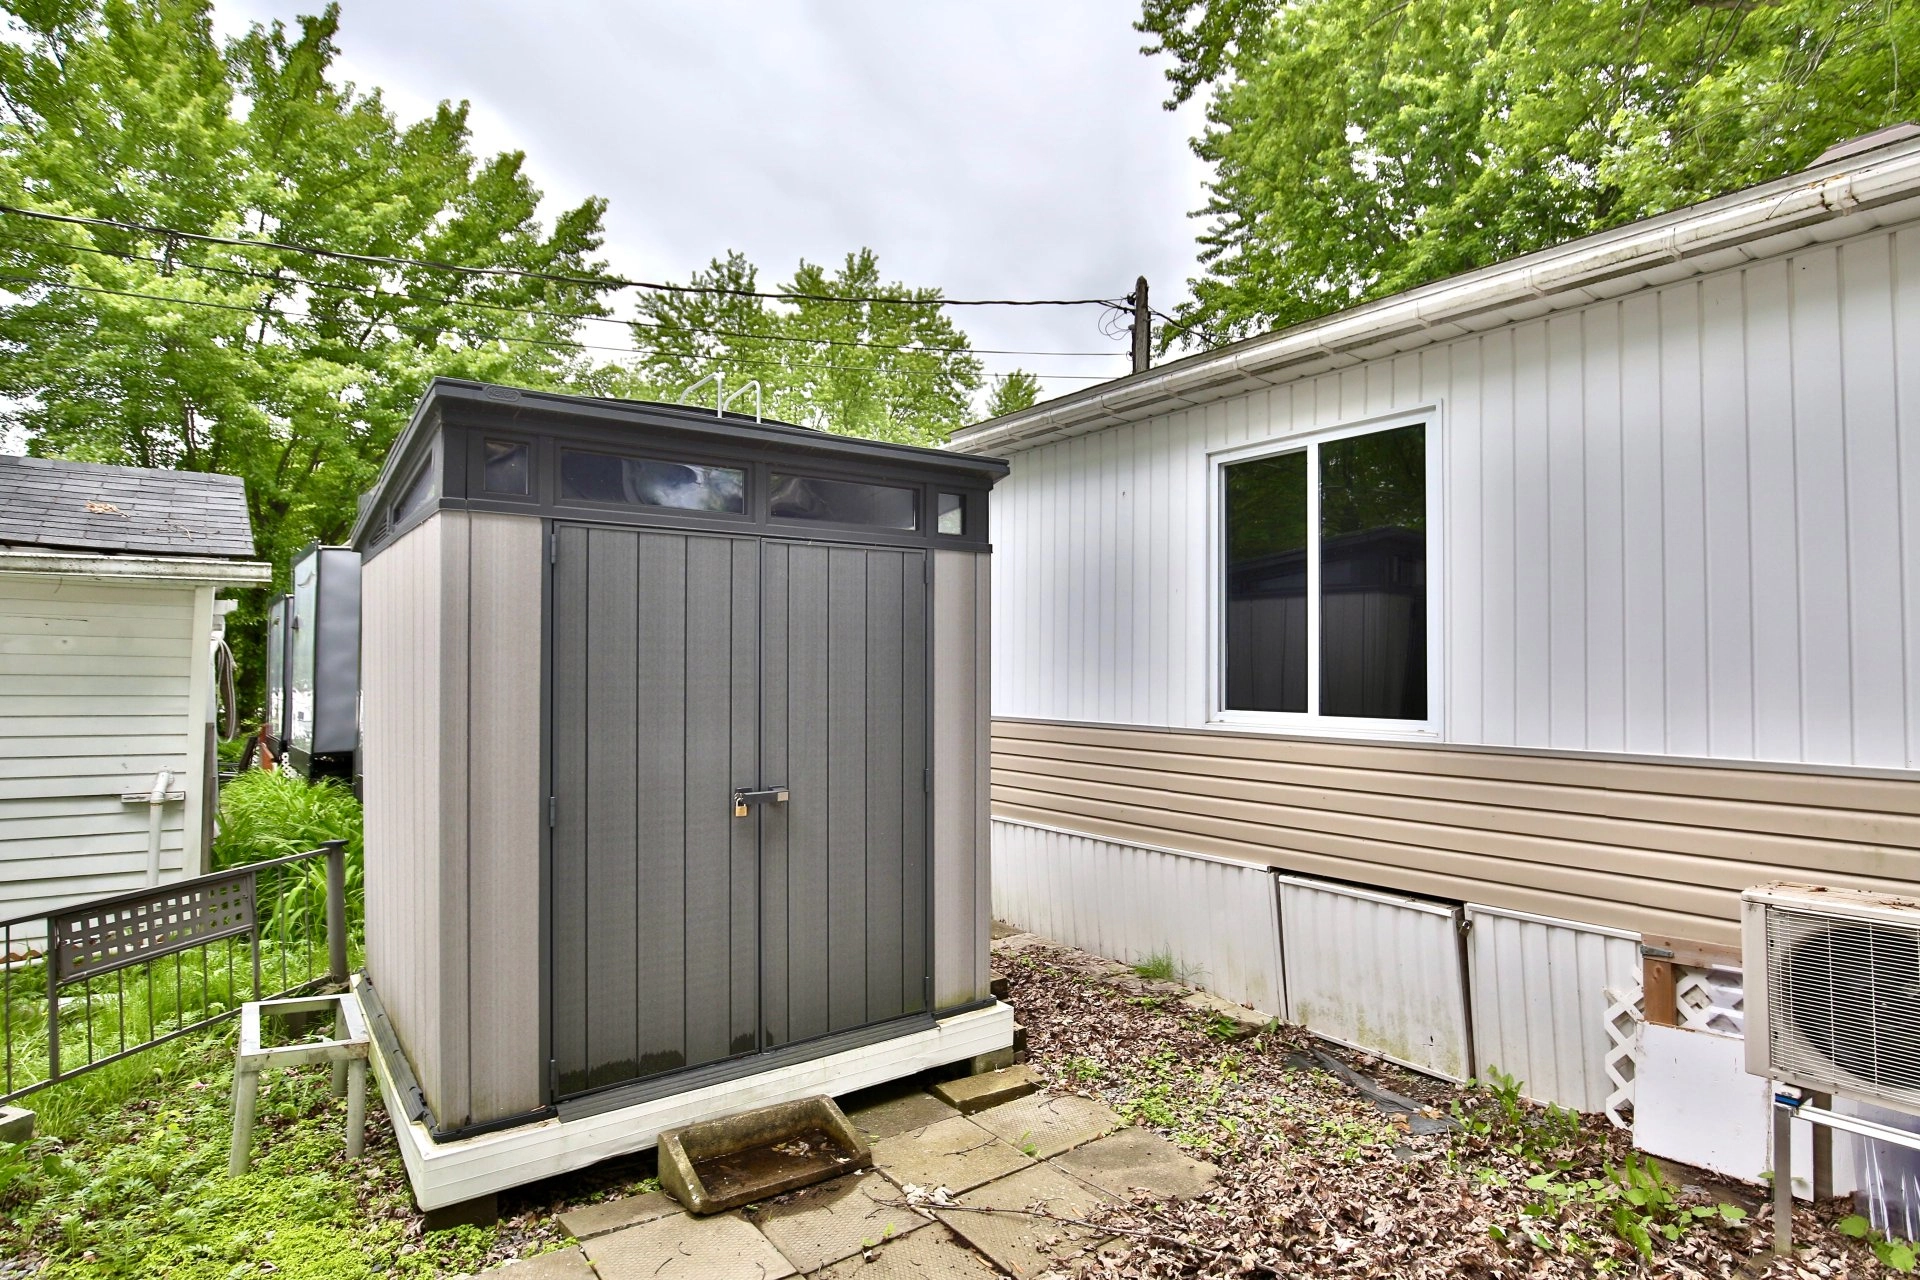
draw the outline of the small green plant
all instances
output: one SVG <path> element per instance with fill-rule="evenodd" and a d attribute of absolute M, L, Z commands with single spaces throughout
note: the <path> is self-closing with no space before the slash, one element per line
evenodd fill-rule
<path fill-rule="evenodd" d="M 1149 981 L 1177 982 L 1182 980 L 1181 971 L 1170 950 L 1164 949 L 1149 954 L 1131 966 L 1136 976 Z"/>
<path fill-rule="evenodd" d="M 1067 1059 L 1064 1065 L 1064 1071 L 1069 1080 L 1077 1082 L 1090 1082 L 1100 1079 L 1104 1073 L 1104 1068 L 1094 1059 L 1084 1056 L 1074 1056 Z"/>
<path fill-rule="evenodd" d="M 1865 1242 L 1882 1264 L 1900 1273 L 1912 1273 L 1920 1259 L 1915 1244 L 1887 1237 L 1873 1227 L 1867 1219 L 1860 1215 L 1850 1215 L 1836 1223 L 1836 1228 L 1841 1234 Z"/>
<path fill-rule="evenodd" d="M 1449 1107 L 1453 1118 L 1465 1134 L 1491 1141 L 1505 1150 L 1539 1164 L 1565 1166 L 1564 1155 L 1581 1140 L 1579 1114 L 1551 1103 L 1537 1108 L 1523 1099 L 1521 1081 L 1495 1067 L 1489 1068 L 1486 1078 L 1471 1081 L 1465 1098 L 1456 1098 Z"/>
<path fill-rule="evenodd" d="M 1675 1242 L 1693 1225 L 1710 1219 L 1733 1225 L 1745 1219 L 1746 1212 L 1735 1205 L 1683 1205 L 1655 1162 L 1629 1152 L 1621 1166 L 1606 1165 L 1604 1178 L 1566 1179 L 1551 1169 L 1529 1177 L 1523 1185 L 1538 1197 L 1523 1209 L 1522 1233 L 1539 1248 L 1578 1253 L 1589 1248 L 1577 1232 L 1582 1210 L 1596 1210 L 1612 1233 L 1633 1247 L 1646 1261 L 1652 1261 L 1655 1236 Z"/>

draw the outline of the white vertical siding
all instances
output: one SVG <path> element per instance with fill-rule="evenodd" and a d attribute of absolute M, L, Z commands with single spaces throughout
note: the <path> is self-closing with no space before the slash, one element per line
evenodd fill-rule
<path fill-rule="evenodd" d="M 1036 825 L 996 820 L 992 825 L 993 914 L 997 919 L 1110 959 L 1132 964 L 1159 953 L 1169 954 L 1186 979 L 1218 995 L 1277 1017 L 1285 1011 L 1279 952 L 1279 925 L 1271 875 L 1266 868 L 1121 844 Z"/>
<path fill-rule="evenodd" d="M 1920 227 L 1811 248 L 1544 318 L 1512 322 L 1424 350 L 1019 452 L 994 498 L 1000 562 L 996 715 L 1192 728 L 1207 718 L 1207 451 L 1438 403 L 1443 436 L 1445 731 L 1450 742 L 1892 768 L 1920 768 L 1920 359 Z"/>
<path fill-rule="evenodd" d="M 0 920 L 142 886 L 147 866 L 148 807 L 121 801 L 122 793 L 149 790 L 158 769 L 173 770 L 177 788 L 199 789 L 201 744 L 188 738 L 194 663 L 206 660 L 207 632 L 195 632 L 196 588 L 189 585 L 131 585 L 18 574 L 0 575 Z M 183 806 L 175 801 L 163 810 L 162 877 L 177 878 L 183 866 Z"/>
<path fill-rule="evenodd" d="M 1470 927 L 1468 953 L 1476 1070 L 1484 1076 L 1491 1066 L 1519 1079 L 1525 1096 L 1588 1112 L 1603 1111 L 1610 1088 L 1605 1061 L 1610 1041 L 1604 1026 L 1608 988 L 1626 993 L 1639 989 L 1641 961 L 1636 934 L 1473 905 L 1465 908 Z"/>
<path fill-rule="evenodd" d="M 1458 911 L 1420 900 L 1289 876 L 1279 876 L 1280 924 L 1288 1019 L 1329 1039 L 1374 1052 L 1402 1064 L 1457 1081 L 1472 1075 L 1465 980 L 1462 970 Z"/>

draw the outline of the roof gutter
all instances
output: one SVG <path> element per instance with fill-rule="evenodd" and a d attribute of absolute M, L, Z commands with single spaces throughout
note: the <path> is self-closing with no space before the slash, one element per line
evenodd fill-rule
<path fill-rule="evenodd" d="M 145 556 L 61 551 L 45 551 L 0 546 L 0 571 L 54 576 L 105 579 L 133 578 L 205 585 L 248 587 L 263 585 L 271 581 L 272 569 L 266 562 L 206 557 Z"/>
<path fill-rule="evenodd" d="M 1433 331 L 1471 318 L 1725 250 L 1920 194 L 1920 144 L 1873 153 L 1870 162 L 1811 175 L 1796 175 L 1673 213 L 1586 237 L 1164 366 L 1161 370 L 1127 377 L 960 431 L 947 446 L 958 451 L 1003 453 L 1033 446 L 1071 430 L 1182 405 L 1190 394 L 1225 383 L 1255 380 L 1272 385 L 1292 380 L 1287 371 L 1416 333 L 1428 342 L 1469 332 L 1465 327 L 1443 335 Z"/>

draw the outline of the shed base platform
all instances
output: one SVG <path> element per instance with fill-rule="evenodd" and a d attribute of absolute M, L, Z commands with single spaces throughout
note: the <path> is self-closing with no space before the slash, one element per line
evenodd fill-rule
<path fill-rule="evenodd" d="M 995 1003 L 938 1020 L 933 1025 L 884 1041 L 592 1115 L 549 1119 L 452 1141 L 436 1142 L 425 1125 L 387 1108 L 417 1203 L 422 1210 L 442 1209 L 652 1147 L 665 1130 L 753 1108 L 825 1093 L 834 1097 L 1010 1047 L 1014 1032 L 1014 1010 L 1004 1003 Z M 371 1059 L 383 1100 L 400 1097 L 391 1045 L 376 1036 Z"/>

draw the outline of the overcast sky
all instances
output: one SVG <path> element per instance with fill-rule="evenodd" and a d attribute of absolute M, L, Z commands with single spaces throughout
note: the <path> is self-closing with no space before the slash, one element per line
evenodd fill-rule
<path fill-rule="evenodd" d="M 470 100 L 477 149 L 520 149 L 553 208 L 596 194 L 610 199 L 605 256 L 624 275 L 680 279 L 730 248 L 744 251 L 770 282 L 786 279 L 800 258 L 830 263 L 863 244 L 874 248 L 885 276 L 963 297 L 1114 297 L 1146 273 L 1156 309 L 1169 310 L 1185 293 L 1204 171 L 1186 146 L 1200 119 L 1192 108 L 1168 114 L 1161 60 L 1141 56 L 1131 0 L 968 0 L 964 3 L 572 0 L 559 4 L 472 0 L 344 0 L 338 75 L 382 90 L 403 119 L 419 118 L 441 99 Z M 1126 371 L 1125 338 L 1103 336 L 1097 310 L 965 309 L 954 312 L 977 346 L 1093 355 L 984 355 L 990 373 L 1018 366 L 1049 375 L 1050 395 Z M 217 0 L 226 31 L 319 8 L 318 0 Z"/>

